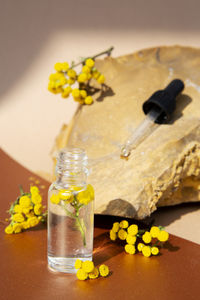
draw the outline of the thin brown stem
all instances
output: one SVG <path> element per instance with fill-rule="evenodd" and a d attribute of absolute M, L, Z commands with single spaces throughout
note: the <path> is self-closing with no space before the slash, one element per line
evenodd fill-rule
<path fill-rule="evenodd" d="M 109 56 L 110 56 L 112 51 L 114 48 L 113 46 L 111 47 L 110 48 L 95 55 L 90 57 L 87 57 L 82 60 L 76 64 L 74 64 L 70 67 L 73 68 L 74 68 L 82 64 L 84 64 L 85 61 L 89 58 L 95 59 L 96 58 L 102 55 L 107 54 Z"/>
<path fill-rule="evenodd" d="M 8 221 L 4 221 L 0 220 L 0 223 L 4 225 L 8 224 Z"/>

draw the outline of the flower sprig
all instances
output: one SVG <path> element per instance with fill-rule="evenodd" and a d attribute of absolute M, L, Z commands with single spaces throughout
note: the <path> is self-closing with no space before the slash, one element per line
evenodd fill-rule
<path fill-rule="evenodd" d="M 137 251 L 142 253 L 145 257 L 149 257 L 152 255 L 158 255 L 163 244 L 165 242 L 169 239 L 169 233 L 164 230 L 164 227 L 160 226 L 159 227 L 155 226 L 151 227 L 150 231 L 146 231 L 137 227 L 139 226 L 135 224 L 129 225 L 128 220 L 122 220 L 120 223 L 118 222 L 113 223 L 112 229 L 109 231 L 111 241 L 115 241 L 118 238 L 126 242 L 124 248 L 126 253 L 131 254 L 135 254 Z"/>
<path fill-rule="evenodd" d="M 22 231 L 36 226 L 41 222 L 45 222 L 47 217 L 47 211 L 44 211 L 45 207 L 42 204 L 42 197 L 39 190 L 37 186 L 31 186 L 30 188 L 30 192 L 24 192 L 22 186 L 20 186 L 20 195 L 16 200 L 15 202 L 11 204 L 9 211 L 10 217 L 9 219 L 10 223 L 5 229 L 5 233 L 8 234 L 18 233 L 22 232 Z"/>
<path fill-rule="evenodd" d="M 110 55 L 114 47 L 110 47 L 109 49 L 91 57 L 83 58 L 80 62 L 76 63 L 72 62 L 70 67 L 69 62 L 58 62 L 53 66 L 57 73 L 52 73 L 49 77 L 48 90 L 53 93 L 56 94 L 60 93 L 63 98 L 68 98 L 71 94 L 74 100 L 81 104 L 85 104 L 89 105 L 93 103 L 92 95 L 101 89 L 93 87 L 90 80 L 95 79 L 101 86 L 102 91 L 106 87 L 105 82 L 105 76 L 99 72 L 95 65 L 95 59 L 101 55 L 105 54 Z M 78 66 L 82 65 L 81 71 L 78 73 L 73 69 Z M 74 88 L 73 85 L 78 82 L 78 88 Z"/>
<path fill-rule="evenodd" d="M 76 223 L 76 226 L 80 232 L 82 237 L 84 247 L 85 245 L 86 247 L 86 230 L 83 218 L 80 217 L 80 210 L 84 205 L 88 205 L 90 202 L 94 200 L 94 190 L 93 188 L 89 183 L 86 190 L 81 190 L 81 187 L 71 186 L 70 189 L 61 189 L 58 191 L 53 191 L 50 196 L 50 200 L 52 204 L 59 205 L 60 205 L 65 212 L 67 216 L 73 219 L 75 219 Z M 72 211 L 70 210 L 73 209 Z"/>
<path fill-rule="evenodd" d="M 107 277 L 109 274 L 110 273 L 109 268 L 108 266 L 104 264 L 100 265 L 100 267 L 99 268 L 95 267 L 93 262 L 88 260 L 87 261 L 83 261 L 79 259 L 77 259 L 75 263 L 75 269 L 77 269 L 77 271 L 76 275 L 79 280 L 94 279 L 95 279 L 101 276 L 102 277 Z"/>

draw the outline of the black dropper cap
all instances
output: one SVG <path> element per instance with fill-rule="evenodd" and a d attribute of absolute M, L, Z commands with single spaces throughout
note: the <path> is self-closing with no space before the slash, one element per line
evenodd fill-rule
<path fill-rule="evenodd" d="M 143 110 L 145 114 L 149 114 L 150 110 L 154 110 L 160 113 L 159 117 L 154 121 L 157 123 L 164 123 L 164 122 L 169 120 L 172 114 L 176 107 L 176 97 L 177 97 L 179 93 L 181 93 L 184 88 L 184 84 L 182 80 L 178 79 L 176 79 L 172 81 L 171 82 L 165 89 L 157 91 L 154 93 L 152 95 L 148 100 L 143 103 Z"/>

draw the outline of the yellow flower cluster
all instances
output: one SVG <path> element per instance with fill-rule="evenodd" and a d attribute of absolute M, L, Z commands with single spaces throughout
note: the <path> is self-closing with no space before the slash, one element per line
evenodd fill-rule
<path fill-rule="evenodd" d="M 49 198 L 51 203 L 55 205 L 60 205 L 65 212 L 67 216 L 71 217 L 76 219 L 76 224 L 82 236 L 84 246 L 86 245 L 85 232 L 85 225 L 83 221 L 83 219 L 81 219 L 79 215 L 79 211 L 83 206 L 87 205 L 92 201 L 94 200 L 94 190 L 93 188 L 89 183 L 84 191 L 83 187 L 77 186 L 71 186 L 67 189 L 63 189 L 56 191 L 52 191 Z"/>
<path fill-rule="evenodd" d="M 73 202 L 74 198 L 74 197 L 73 193 L 69 190 L 65 189 L 62 189 L 57 192 L 59 193 L 52 193 L 51 198 L 50 196 L 50 201 L 54 204 L 59 204 L 62 199 L 66 204 Z"/>
<path fill-rule="evenodd" d="M 81 204 L 86 205 L 90 202 L 94 200 L 94 191 L 93 187 L 89 184 L 87 185 L 87 189 L 82 191 L 78 192 L 81 188 L 77 187 L 72 187 L 72 189 L 63 189 L 58 191 L 58 193 L 52 193 L 50 197 L 50 201 L 54 204 L 60 204 L 61 201 L 64 201 L 65 204 L 71 203 L 75 206 L 77 205 L 77 201 Z"/>
<path fill-rule="evenodd" d="M 35 227 L 40 221 L 44 221 L 45 219 L 45 213 L 42 212 L 44 208 L 42 204 L 42 198 L 40 194 L 39 190 L 37 186 L 31 186 L 30 189 L 30 193 L 24 193 L 19 197 L 17 199 L 11 206 L 9 212 L 11 214 L 10 223 L 5 229 L 5 233 L 8 234 L 19 233 L 23 230 L 33 227 Z"/>
<path fill-rule="evenodd" d="M 62 98 L 68 98 L 71 94 L 74 100 L 81 104 L 85 104 L 89 105 L 93 103 L 93 99 L 91 95 L 87 93 L 90 91 L 88 89 L 90 81 L 93 77 L 99 84 L 103 84 L 105 81 L 105 76 L 98 71 L 95 66 L 95 62 L 92 58 L 88 58 L 84 60 L 83 59 L 81 72 L 77 74 L 73 67 L 70 68 L 68 62 L 60 63 L 56 63 L 54 67 L 57 72 L 50 75 L 49 78 L 48 90 L 54 94 L 61 93 Z M 77 82 L 80 88 L 71 88 Z"/>
<path fill-rule="evenodd" d="M 75 263 L 75 269 L 77 269 L 77 271 L 76 275 L 79 280 L 94 279 L 98 278 L 99 276 L 106 277 L 109 275 L 109 270 L 108 266 L 104 264 L 100 265 L 99 269 L 96 267 L 95 267 L 93 262 L 88 260 L 89 261 L 82 261 L 79 259 L 77 259 Z"/>
<path fill-rule="evenodd" d="M 90 202 L 94 200 L 94 191 L 93 187 L 89 184 L 87 185 L 87 189 L 83 191 L 80 191 L 76 196 L 78 202 L 82 204 L 86 205 Z"/>
<path fill-rule="evenodd" d="M 169 239 L 169 235 L 162 227 L 152 226 L 150 230 L 151 231 L 140 230 L 138 229 L 138 225 L 134 224 L 133 224 L 129 226 L 129 224 L 127 220 L 122 220 L 120 223 L 118 222 L 113 223 L 112 229 L 109 231 L 111 241 L 115 241 L 118 237 L 121 240 L 126 241 L 126 244 L 124 248 L 126 253 L 131 254 L 135 254 L 137 250 L 142 253 L 145 257 L 149 257 L 152 255 L 158 255 L 159 251 L 159 249 L 162 245 L 162 243 L 167 241 Z M 136 244 L 138 238 L 143 241 Z M 157 239 L 156 243 L 155 239 Z"/>

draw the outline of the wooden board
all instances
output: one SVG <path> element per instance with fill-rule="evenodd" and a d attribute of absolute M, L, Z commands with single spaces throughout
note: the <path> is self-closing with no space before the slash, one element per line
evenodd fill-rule
<path fill-rule="evenodd" d="M 47 266 L 47 233 L 46 226 L 41 226 L 16 235 L 4 235 L 4 229 L 5 225 L 0 224 L 0 247 L 1 251 L 0 260 L 0 277 L 1 275 L 0 286 L 1 294 L 0 299 L 5 300 L 21 299 L 38 300 L 63 300 L 67 299 L 108 300 L 112 298 L 116 300 L 126 299 L 155 300 L 159 299 L 166 300 L 191 300 L 199 298 L 200 249 L 200 245 L 188 241 L 171 235 L 166 248 L 161 251 L 163 254 L 157 257 L 146 258 L 141 255 L 129 255 L 125 253 L 122 246 L 109 240 L 109 228 L 111 228 L 112 222 L 119 219 L 102 216 L 95 216 L 94 261 L 97 266 L 103 263 L 108 265 L 112 273 L 108 278 L 101 278 L 97 280 L 90 280 L 82 282 L 77 280 L 75 275 L 63 274 L 51 272 Z M 18 195 L 18 184 L 21 183 L 25 190 L 29 190 L 30 176 L 39 181 L 41 185 L 45 185 L 43 192 L 43 196 L 46 203 L 47 190 L 49 183 L 24 168 L 0 150 L 1 178 L 0 182 L 1 192 L 0 196 L 1 206 L 0 217 L 2 221 L 7 216 L 6 212 L 10 202 L 14 201 Z"/>

